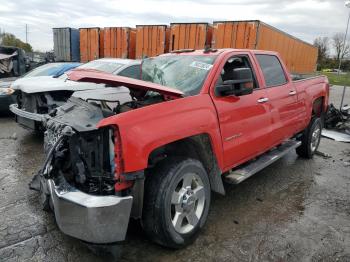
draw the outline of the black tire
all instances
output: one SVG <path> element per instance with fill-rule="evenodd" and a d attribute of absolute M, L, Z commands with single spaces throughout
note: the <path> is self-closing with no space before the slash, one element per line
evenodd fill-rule
<path fill-rule="evenodd" d="M 210 203 L 211 193 L 209 179 L 207 174 L 203 166 L 198 160 L 181 158 L 167 158 L 159 163 L 156 167 L 152 169 L 146 178 L 145 185 L 145 195 L 142 222 L 143 229 L 151 240 L 161 245 L 172 248 L 181 248 L 193 242 L 201 229 L 204 225 L 207 219 Z M 175 229 L 173 222 L 177 221 L 175 217 L 178 213 L 178 208 L 183 210 L 184 214 L 187 212 L 201 212 L 198 218 L 196 214 L 197 221 L 194 227 L 187 218 L 181 218 L 182 222 L 180 228 L 184 224 L 183 228 L 193 228 L 187 232 L 178 232 L 179 226 Z M 184 178 L 188 178 L 186 181 L 191 181 L 191 187 L 186 187 L 190 192 L 193 188 L 193 194 L 188 193 L 180 194 L 180 192 L 189 192 L 184 190 L 185 182 Z M 201 191 L 201 195 L 204 195 L 205 199 L 199 198 L 195 201 L 199 188 Z M 173 204 L 174 195 L 180 197 L 176 198 L 183 204 Z M 188 198 L 188 205 L 181 202 Z M 194 197 L 189 200 L 188 196 Z M 190 211 L 186 208 L 193 210 L 197 211 Z M 195 179 L 191 180 L 191 176 Z"/>
<path fill-rule="evenodd" d="M 302 144 L 297 148 L 296 149 L 296 153 L 300 156 L 304 158 L 310 159 L 314 157 L 313 156 L 319 145 L 321 137 L 322 126 L 322 122 L 320 118 L 312 118 L 309 124 L 309 125 L 304 131 L 300 140 L 301 140 Z M 319 133 L 316 139 L 313 137 L 314 131 L 318 129 Z"/>

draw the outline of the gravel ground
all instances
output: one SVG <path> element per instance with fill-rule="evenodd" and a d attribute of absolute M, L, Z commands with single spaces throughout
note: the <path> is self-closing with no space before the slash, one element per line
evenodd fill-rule
<path fill-rule="evenodd" d="M 117 261 L 299 261 L 350 261 L 350 145 L 326 139 L 322 139 L 319 151 L 332 155 L 330 159 L 318 155 L 312 160 L 301 159 L 293 152 L 239 185 L 235 186 L 226 185 L 226 197 L 214 195 L 208 220 L 206 226 L 194 244 L 182 250 L 170 250 L 151 243 L 144 235 L 136 223 L 131 223 L 123 248 L 123 252 Z M 110 256 L 97 256 L 81 242 L 65 235 L 58 230 L 52 214 L 42 211 L 38 203 L 38 193 L 30 190 L 27 185 L 33 174 L 37 172 L 43 160 L 42 138 L 16 125 L 11 116 L 0 116 L 0 261 L 96 261 L 117 260 Z M 342 89 L 338 87 L 331 87 L 331 101 L 339 101 Z M 350 103 L 350 89 L 347 94 L 347 102 Z M 112 247 L 117 251 L 119 247 Z"/>

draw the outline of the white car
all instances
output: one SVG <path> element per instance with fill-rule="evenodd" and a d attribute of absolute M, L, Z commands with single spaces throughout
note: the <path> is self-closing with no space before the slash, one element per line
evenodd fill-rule
<path fill-rule="evenodd" d="M 65 73 L 57 78 L 46 76 L 31 78 L 30 77 L 16 80 L 10 87 L 14 89 L 17 99 L 17 104 L 10 105 L 10 109 L 15 115 L 16 122 L 22 126 L 37 131 L 44 131 L 44 128 L 41 122 L 48 113 L 57 107 L 65 103 L 70 96 L 76 91 L 94 89 L 105 88 L 104 84 L 87 83 L 70 81 Z M 141 61 L 138 60 L 111 58 L 104 58 L 89 62 L 76 68 L 75 70 L 96 70 L 132 78 L 140 79 L 141 75 Z"/>

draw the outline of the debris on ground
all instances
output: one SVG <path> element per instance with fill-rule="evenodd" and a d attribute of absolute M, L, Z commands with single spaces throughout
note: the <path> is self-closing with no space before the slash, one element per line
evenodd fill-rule
<path fill-rule="evenodd" d="M 322 136 L 332 139 L 339 142 L 345 142 L 349 143 L 350 141 L 350 134 L 349 134 L 345 131 L 341 132 L 341 131 L 332 130 L 324 129 L 322 131 Z"/>
<path fill-rule="evenodd" d="M 341 125 L 349 120 L 349 106 L 345 105 L 345 106 L 340 109 L 342 110 L 337 109 L 333 104 L 330 104 L 326 113 L 325 118 L 325 128 L 330 129 L 339 128 L 339 125 Z"/>
<path fill-rule="evenodd" d="M 2 139 L 7 140 L 5 139 L 12 140 L 17 140 L 17 135 L 18 134 L 14 133 L 10 136 L 2 137 L 0 137 L 0 140 L 4 140 Z"/>
<path fill-rule="evenodd" d="M 324 123 L 325 127 L 322 131 L 322 136 L 332 139 L 339 142 L 350 142 L 350 128 L 349 124 L 350 116 L 349 114 L 350 106 L 346 105 L 338 109 L 332 104 L 330 104 L 326 113 Z"/>
<path fill-rule="evenodd" d="M 327 159 L 328 158 L 332 158 L 332 156 L 331 155 L 317 150 L 315 153 L 316 155 L 321 156 Z"/>

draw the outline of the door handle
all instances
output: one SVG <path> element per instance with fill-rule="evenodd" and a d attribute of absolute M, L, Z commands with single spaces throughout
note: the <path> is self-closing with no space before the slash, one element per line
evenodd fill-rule
<path fill-rule="evenodd" d="M 295 95 L 296 95 L 296 91 L 293 90 L 289 92 L 289 94 L 290 96 Z"/>
<path fill-rule="evenodd" d="M 269 101 L 269 99 L 265 97 L 261 98 L 256 101 L 259 103 L 264 103 Z"/>

